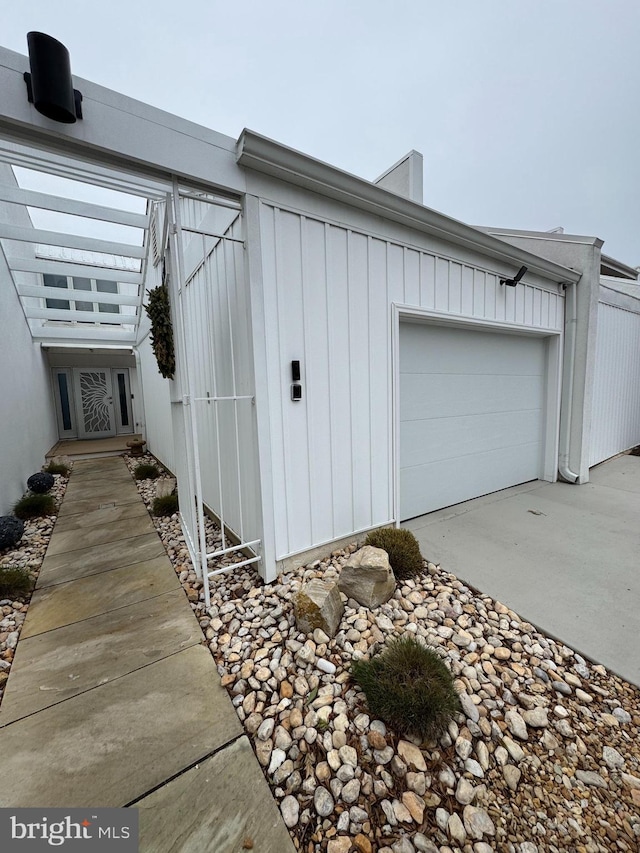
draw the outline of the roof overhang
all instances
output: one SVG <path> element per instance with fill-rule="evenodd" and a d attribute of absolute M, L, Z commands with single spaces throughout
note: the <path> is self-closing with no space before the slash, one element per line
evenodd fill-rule
<path fill-rule="evenodd" d="M 610 276 L 630 280 L 635 282 L 638 278 L 638 270 L 627 265 L 609 256 L 601 254 L 601 271 L 602 275 Z"/>
<path fill-rule="evenodd" d="M 247 129 L 245 129 L 237 142 L 237 161 L 241 166 L 266 174 L 405 225 L 433 236 L 468 248 L 515 266 L 526 265 L 529 270 L 555 282 L 578 282 L 580 273 L 509 244 L 492 235 L 380 187 L 370 182 Z"/>

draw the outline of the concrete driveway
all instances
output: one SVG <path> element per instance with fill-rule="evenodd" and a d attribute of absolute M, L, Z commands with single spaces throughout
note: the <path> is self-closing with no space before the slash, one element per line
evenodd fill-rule
<path fill-rule="evenodd" d="M 575 485 L 534 481 L 417 518 L 403 524 L 417 536 L 424 556 L 508 606 L 545 632 L 639 686 L 640 681 L 640 457 L 621 456 L 592 469 L 589 484 Z"/>

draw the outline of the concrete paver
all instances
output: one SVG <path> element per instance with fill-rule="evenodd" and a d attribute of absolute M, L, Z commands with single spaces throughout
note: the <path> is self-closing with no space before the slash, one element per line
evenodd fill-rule
<path fill-rule="evenodd" d="M 120 677 L 190 646 L 201 644 L 202 634 L 189 609 L 184 607 L 185 597 L 181 588 L 162 595 L 25 639 L 19 643 L 14 661 L 15 671 L 10 691 L 0 707 L 0 727 Z"/>
<path fill-rule="evenodd" d="M 419 540 L 423 554 L 466 581 L 516 610 L 522 617 L 635 684 L 640 684 L 640 659 L 637 654 L 637 638 L 640 631 L 640 575 L 638 571 L 640 500 L 640 457 L 622 456 L 593 469 L 590 483 L 579 485 L 533 482 L 405 522 Z"/>
<path fill-rule="evenodd" d="M 293 853 L 294 847 L 264 778 L 256 779 L 252 771 L 255 759 L 247 737 L 243 736 L 227 747 L 135 804 L 139 811 L 141 849 L 152 851 L 179 851 L 183 853 L 201 853 L 205 851 L 243 851 L 251 841 L 252 848 L 261 853 Z M 218 811 L 210 809 L 213 801 L 219 806 Z"/>
<path fill-rule="evenodd" d="M 178 653 L 0 729 L 0 745 L 3 757 L 0 784 L 0 806 L 43 807 L 125 806 L 243 733 L 235 712 L 229 713 L 229 698 L 223 688 L 211 678 L 211 655 L 203 646 L 193 646 Z"/>
<path fill-rule="evenodd" d="M 181 850 L 239 853 L 237 827 L 256 840 L 256 851 L 294 853 L 292 842 L 207 648 L 196 618 L 155 530 L 134 536 L 151 521 L 121 459 L 76 462 L 51 541 L 54 551 L 46 555 L 18 646 L 0 710 L 0 807 L 72 807 L 139 806 L 144 816 L 140 853 L 162 853 Z M 82 498 L 68 501 L 69 490 Z"/>
<path fill-rule="evenodd" d="M 56 535 L 71 530 L 84 530 L 125 519 L 137 517 L 148 517 L 148 513 L 145 505 L 139 501 L 134 503 L 122 504 L 94 510 L 89 512 L 81 512 L 74 514 L 68 514 L 57 519 L 55 527 Z"/>
<path fill-rule="evenodd" d="M 112 542 L 115 536 L 120 541 L 133 537 L 155 532 L 155 528 L 149 514 L 122 518 L 118 520 L 87 528 L 81 528 L 59 532 L 55 531 L 52 536 L 47 551 L 48 557 L 58 554 L 71 552 L 83 548 L 91 547 Z"/>
<path fill-rule="evenodd" d="M 46 556 L 41 569 L 38 586 L 47 586 L 115 568 L 148 560 L 166 554 L 158 535 L 154 532 L 144 535 L 74 550 L 68 553 Z"/>
<path fill-rule="evenodd" d="M 145 562 L 129 565 L 76 580 L 39 589 L 34 592 L 30 607 L 21 634 L 21 640 L 48 631 L 136 603 L 179 588 L 180 584 L 166 555 Z"/>

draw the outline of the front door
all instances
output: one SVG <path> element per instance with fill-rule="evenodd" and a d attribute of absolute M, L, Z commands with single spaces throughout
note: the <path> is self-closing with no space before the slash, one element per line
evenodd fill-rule
<path fill-rule="evenodd" d="M 112 389 L 112 380 L 111 369 L 93 368 L 86 369 L 76 368 L 74 372 L 74 379 L 78 417 L 78 437 L 82 439 L 95 439 L 111 437 L 116 434 Z"/>

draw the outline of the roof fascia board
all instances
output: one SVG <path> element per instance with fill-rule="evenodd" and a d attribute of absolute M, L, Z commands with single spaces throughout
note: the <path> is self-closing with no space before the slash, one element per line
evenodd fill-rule
<path fill-rule="evenodd" d="M 316 192 L 431 234 L 449 242 L 454 242 L 514 265 L 524 264 L 531 270 L 552 281 L 579 281 L 580 273 L 518 248 L 473 227 L 382 188 L 370 182 L 311 157 L 245 128 L 238 141 L 237 160 L 240 165 L 275 177 Z"/>
<path fill-rule="evenodd" d="M 602 265 L 610 268 L 620 274 L 620 277 L 634 281 L 638 280 L 638 270 L 625 264 L 610 256 L 602 254 L 601 259 Z"/>
<path fill-rule="evenodd" d="M 38 113 L 28 101 L 23 74 L 30 68 L 28 57 L 0 47 L 0 90 L 4 94 L 0 103 L 0 132 L 39 148 L 51 148 L 73 156 L 98 159 L 121 167 L 140 168 L 154 174 L 175 175 L 183 179 L 217 187 L 231 193 L 245 192 L 244 175 L 235 162 L 235 139 L 138 101 L 74 75 L 74 86 L 82 92 L 84 118 L 74 124 L 63 124 L 50 120 Z"/>
<path fill-rule="evenodd" d="M 550 232 L 542 232 L 529 230 L 491 227 L 481 226 L 474 226 L 486 233 L 496 236 L 518 236 L 549 241 L 554 241 L 590 245 L 601 248 L 605 241 L 597 237 Z"/>

